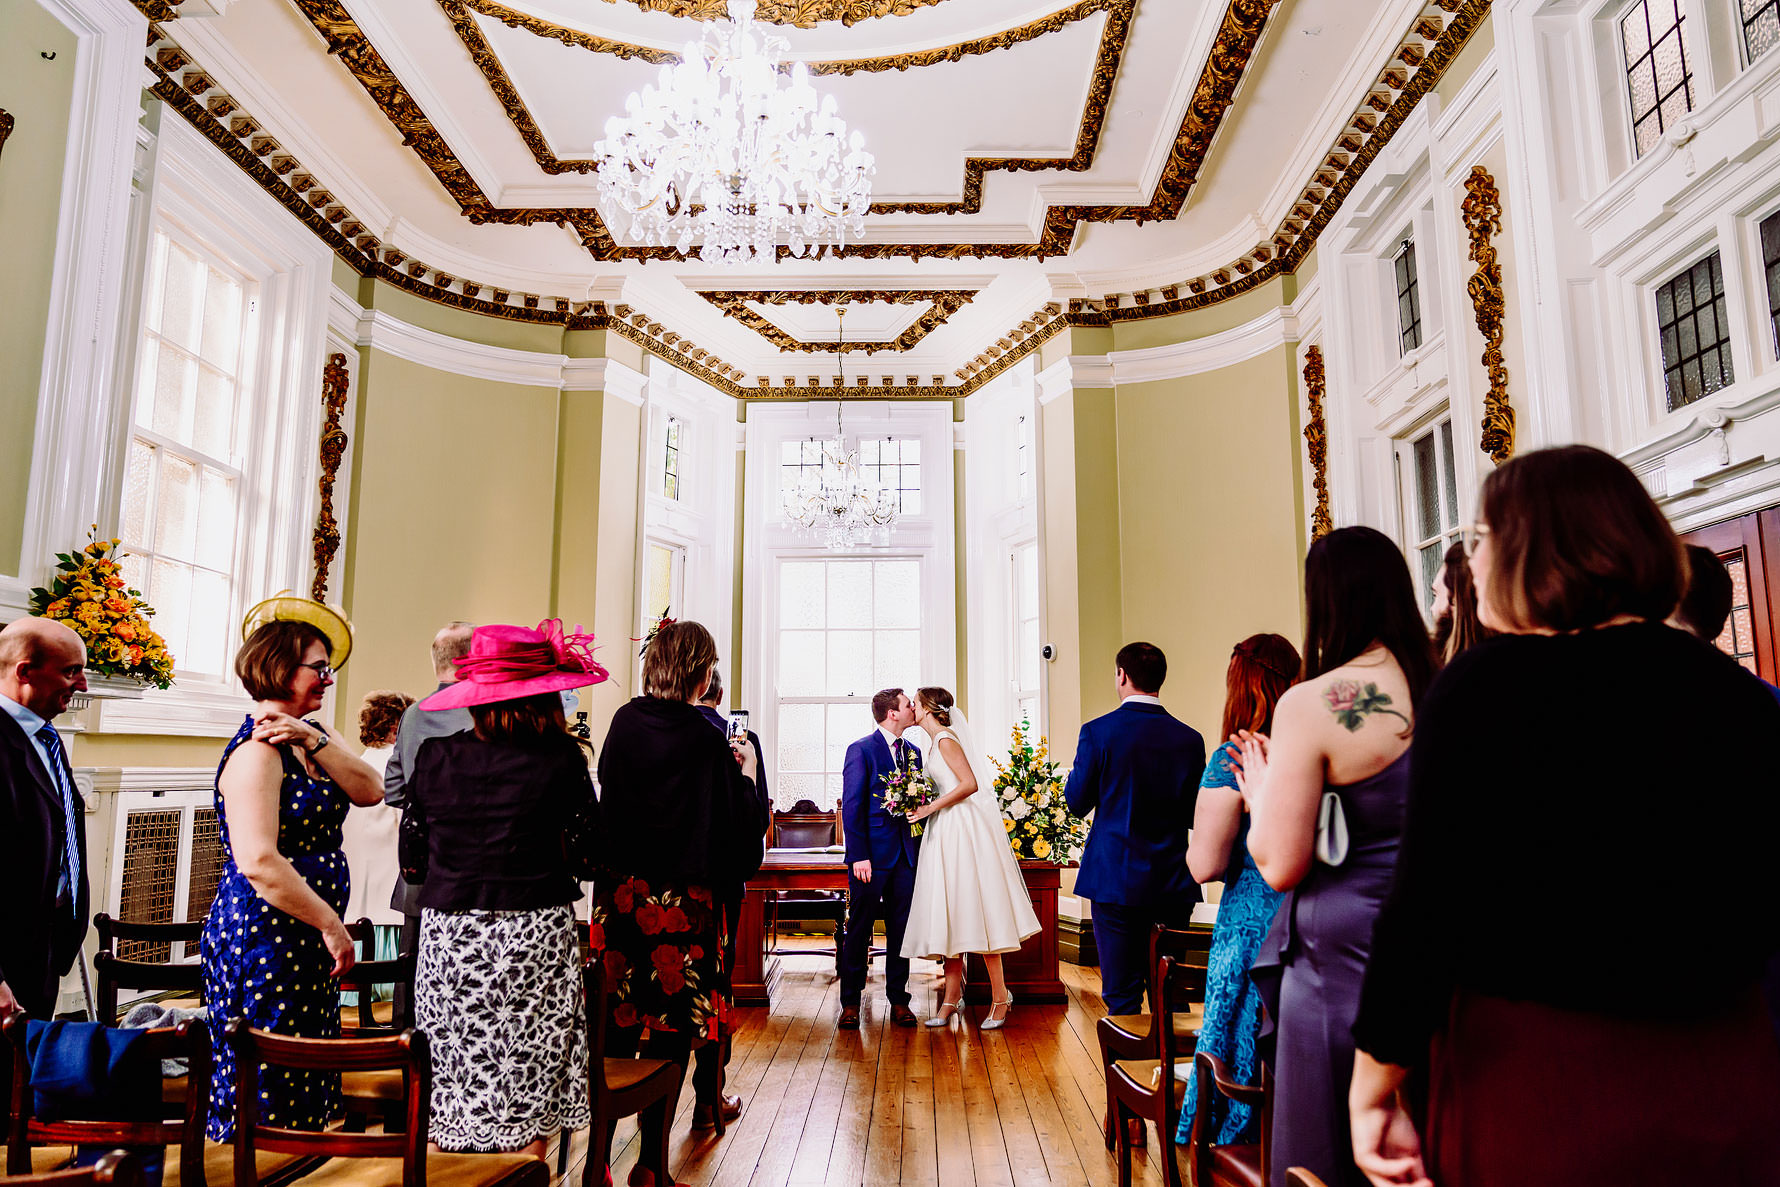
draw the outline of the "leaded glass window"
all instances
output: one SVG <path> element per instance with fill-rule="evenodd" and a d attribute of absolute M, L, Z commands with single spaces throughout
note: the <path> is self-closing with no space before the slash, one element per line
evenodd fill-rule
<path fill-rule="evenodd" d="M 665 498 L 678 501 L 680 495 L 680 465 L 682 434 L 682 425 L 676 417 L 668 417 L 664 433 L 662 481 L 662 492 Z"/>
<path fill-rule="evenodd" d="M 1747 61 L 1752 63 L 1780 42 L 1780 0 L 1740 0 L 1740 15 Z"/>
<path fill-rule="evenodd" d="M 1671 411 L 1707 396 L 1734 382 L 1725 293 L 1719 252 L 1715 251 L 1661 286 L 1655 293 L 1668 407 Z"/>
<path fill-rule="evenodd" d="M 1780 356 L 1780 212 L 1776 212 L 1762 222 L 1759 229 L 1773 348 Z"/>
<path fill-rule="evenodd" d="M 1620 17 L 1619 30 L 1625 65 L 1635 148 L 1640 156 L 1656 145 L 1663 132 L 1693 108 L 1692 77 L 1688 62 L 1682 0 L 1638 0 Z"/>
<path fill-rule="evenodd" d="M 166 641 L 180 672 L 224 677 L 231 652 L 229 630 L 240 511 L 242 437 L 245 418 L 249 324 L 255 313 L 254 286 L 197 244 L 157 227 L 151 241 L 131 439 L 128 445 L 121 522 L 124 576 L 157 611 L 153 625 Z"/>
<path fill-rule="evenodd" d="M 1406 239 L 1393 261 L 1400 336 L 1400 354 L 1406 355 L 1421 345 L 1423 338 L 1422 319 L 1419 301 L 1419 285 L 1414 242 Z"/>
<path fill-rule="evenodd" d="M 1753 609 L 1746 552 L 1740 548 L 1733 552 L 1719 555 L 1731 578 L 1732 588 L 1731 614 L 1722 633 L 1715 641 L 1718 647 L 1752 673 L 1757 673 L 1757 662 L 1755 650 Z"/>
<path fill-rule="evenodd" d="M 1430 606 L 1441 574 L 1445 552 L 1460 534 L 1458 485 L 1452 421 L 1448 417 L 1410 442 L 1409 449 L 1413 485 L 1408 498 L 1408 520 L 1416 573 L 1425 606 Z"/>

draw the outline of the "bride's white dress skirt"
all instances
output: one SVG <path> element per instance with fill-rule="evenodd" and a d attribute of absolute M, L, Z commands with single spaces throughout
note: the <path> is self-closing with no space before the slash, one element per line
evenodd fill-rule
<path fill-rule="evenodd" d="M 939 959 L 970 953 L 1001 953 L 1017 951 L 1024 940 L 1041 930 L 1017 862 L 1013 856 L 993 793 L 986 785 L 962 801 L 926 817 L 909 916 L 901 951 L 902 957 Z M 930 769 L 941 764 L 937 756 L 929 762 Z"/>

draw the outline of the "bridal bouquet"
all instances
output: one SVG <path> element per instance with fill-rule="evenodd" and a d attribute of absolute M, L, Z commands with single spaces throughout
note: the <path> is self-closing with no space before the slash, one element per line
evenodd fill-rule
<path fill-rule="evenodd" d="M 1014 727 L 1008 763 L 992 759 L 998 772 L 993 784 L 1011 847 L 1017 858 L 1042 860 L 1062 865 L 1077 859 L 1086 840 L 1086 824 L 1068 812 L 1059 765 L 1048 757 L 1048 741 L 1041 736 L 1033 743 L 1024 723 Z"/>
<path fill-rule="evenodd" d="M 933 780 L 915 761 L 911 751 L 905 759 L 903 765 L 880 777 L 883 787 L 881 797 L 885 810 L 899 819 L 936 799 L 936 788 Z M 910 826 L 912 836 L 922 835 L 924 822 L 916 822 Z"/>

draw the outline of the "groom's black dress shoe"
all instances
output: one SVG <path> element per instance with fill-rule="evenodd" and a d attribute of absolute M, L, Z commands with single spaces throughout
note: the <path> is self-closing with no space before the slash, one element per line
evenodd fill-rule
<path fill-rule="evenodd" d="M 860 1026 L 860 1014 L 858 1006 L 844 1006 L 841 1011 L 837 1023 L 837 1028 L 857 1030 Z"/>
<path fill-rule="evenodd" d="M 893 1024 L 900 1027 L 915 1027 L 918 1021 L 916 1016 L 908 1005 L 892 1005 L 891 1016 Z"/>

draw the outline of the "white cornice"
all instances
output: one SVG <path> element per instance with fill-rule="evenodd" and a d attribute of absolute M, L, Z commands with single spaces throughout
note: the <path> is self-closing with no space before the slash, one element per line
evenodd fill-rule
<path fill-rule="evenodd" d="M 330 325 L 356 313 L 356 344 L 448 373 L 492 381 L 576 391 L 604 391 L 632 404 L 641 405 L 646 377 L 641 372 L 608 358 L 572 358 L 568 355 L 526 351 L 465 341 L 406 323 L 379 310 L 363 310 L 337 288 L 332 291 Z"/>
<path fill-rule="evenodd" d="M 1111 352 L 1106 357 L 1116 385 L 1173 379 L 1219 370 L 1248 360 L 1299 340 L 1298 318 L 1290 308 L 1278 307 L 1242 326 L 1186 342 L 1136 350 Z"/>
<path fill-rule="evenodd" d="M 564 390 L 587 391 L 602 391 L 635 406 L 643 405 L 647 377 L 642 373 L 624 364 L 608 358 L 567 359 L 561 371 L 561 385 Z"/>
<path fill-rule="evenodd" d="M 1046 405 L 1065 394 L 1076 389 L 1107 389 L 1114 386 L 1114 371 L 1106 356 L 1072 355 L 1047 367 L 1036 375 L 1039 405 Z"/>

